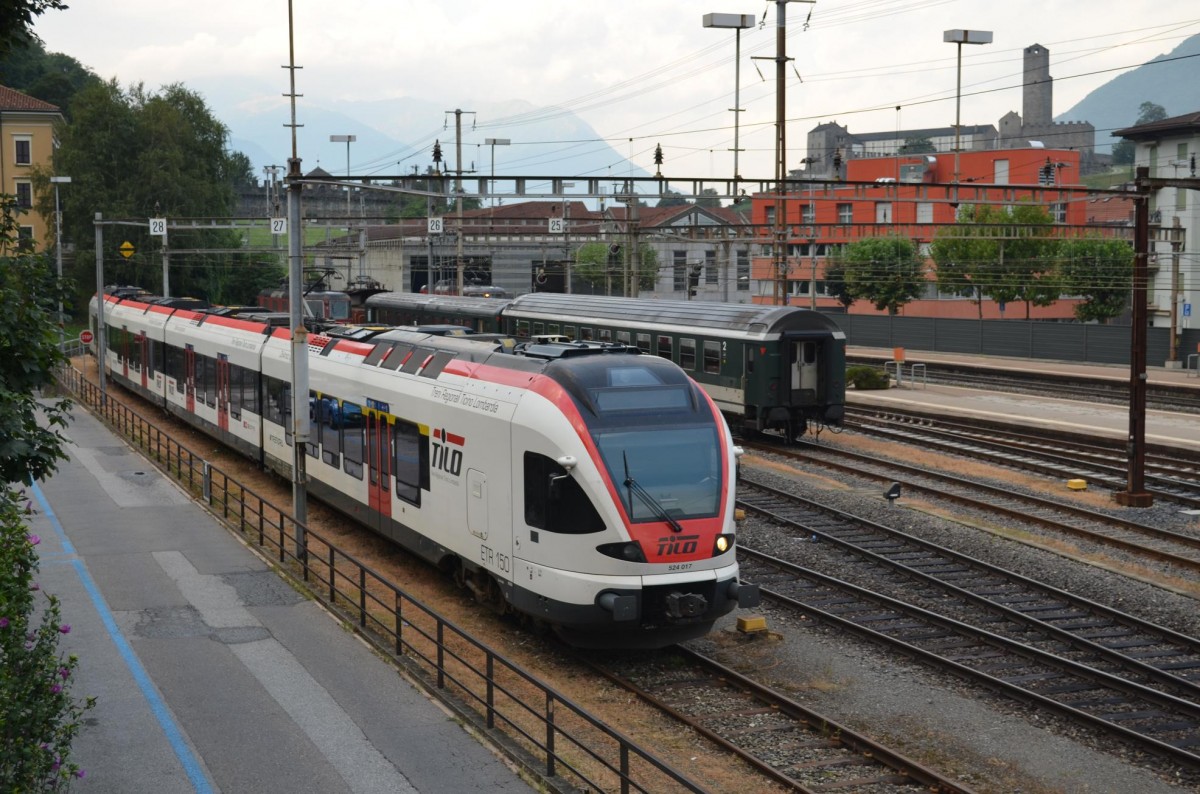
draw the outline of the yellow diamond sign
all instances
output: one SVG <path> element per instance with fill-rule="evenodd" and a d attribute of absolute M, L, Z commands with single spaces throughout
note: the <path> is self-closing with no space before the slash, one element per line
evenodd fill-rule
<path fill-rule="evenodd" d="M 119 251 L 123 257 L 128 258 L 134 254 L 135 250 L 134 245 L 128 241 L 124 241 L 119 248 Z"/>

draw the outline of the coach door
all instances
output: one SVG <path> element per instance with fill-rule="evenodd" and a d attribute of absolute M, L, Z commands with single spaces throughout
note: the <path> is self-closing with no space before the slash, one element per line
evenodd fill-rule
<path fill-rule="evenodd" d="M 149 357 L 149 341 L 144 331 L 137 336 L 136 342 L 139 348 L 140 383 L 143 389 L 148 389 Z"/>
<path fill-rule="evenodd" d="M 792 403 L 810 403 L 816 400 L 819 381 L 818 354 L 818 346 L 816 340 L 802 340 L 789 342 L 790 352 Z"/>
<path fill-rule="evenodd" d="M 195 413 L 195 367 L 196 363 L 195 352 L 193 346 L 188 344 L 185 349 L 185 366 L 184 370 L 185 378 L 185 394 L 186 410 L 190 413 Z"/>
<path fill-rule="evenodd" d="M 230 365 L 226 354 L 218 354 L 216 366 L 216 401 L 218 428 L 223 431 L 229 431 L 230 377 Z"/>
<path fill-rule="evenodd" d="M 374 409 L 363 409 L 366 416 L 366 459 L 368 470 L 368 503 L 371 510 L 377 512 L 381 518 L 390 518 L 391 512 L 390 484 L 391 440 L 390 433 L 391 429 L 386 415 Z"/>

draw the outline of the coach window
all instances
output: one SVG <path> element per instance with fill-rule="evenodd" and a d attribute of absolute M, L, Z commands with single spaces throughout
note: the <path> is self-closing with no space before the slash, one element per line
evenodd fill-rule
<path fill-rule="evenodd" d="M 557 323 L 548 324 L 547 332 L 552 335 L 560 335 L 560 327 Z"/>
<path fill-rule="evenodd" d="M 529 338 L 529 322 L 525 320 L 521 320 L 516 322 L 516 335 L 523 338 Z"/>
<path fill-rule="evenodd" d="M 244 411 L 254 415 L 258 415 L 260 411 L 258 401 L 258 373 L 251 369 L 247 368 L 241 368 L 243 380 L 243 407 Z"/>
<path fill-rule="evenodd" d="M 705 340 L 703 344 L 703 370 L 705 373 L 716 374 L 720 373 L 721 363 L 721 345 L 720 341 Z"/>
<path fill-rule="evenodd" d="M 178 391 L 182 391 L 184 382 L 184 353 L 180 348 L 167 344 L 165 358 L 165 374 L 169 381 L 173 381 L 170 387 Z"/>
<path fill-rule="evenodd" d="M 612 341 L 612 331 L 609 329 L 598 329 L 598 337 L 599 341 L 607 343 Z"/>
<path fill-rule="evenodd" d="M 204 368 L 204 376 L 206 385 L 205 402 L 209 407 L 214 407 L 216 402 L 216 361 L 211 357 L 203 356 Z"/>
<path fill-rule="evenodd" d="M 679 366 L 683 369 L 689 371 L 694 371 L 696 367 L 696 343 L 694 339 L 682 338 L 679 341 Z"/>
<path fill-rule="evenodd" d="M 344 415 L 344 409 L 339 408 L 336 398 L 326 397 L 323 403 L 323 411 L 316 428 L 320 435 L 323 461 L 336 469 L 341 465 L 342 441 L 342 422 L 334 422 L 334 412 L 343 411 L 340 415 Z"/>
<path fill-rule="evenodd" d="M 342 434 L 343 468 L 346 473 L 361 480 L 363 471 L 363 447 L 365 422 L 358 422 L 342 427 Z M 361 406 L 345 400 L 342 404 L 342 413 L 347 416 L 354 414 L 361 415 L 362 411 Z"/>
<path fill-rule="evenodd" d="M 618 342 L 627 346 L 631 344 L 631 333 L 627 331 L 618 331 L 616 337 Z"/>
<path fill-rule="evenodd" d="M 236 365 L 230 364 L 228 368 L 229 390 L 229 413 L 231 418 L 240 420 L 242 415 L 243 373 L 243 369 Z"/>
<path fill-rule="evenodd" d="M 569 340 L 575 340 L 577 333 L 576 327 L 572 325 L 566 325 L 563 329 L 563 335 Z"/>
<path fill-rule="evenodd" d="M 419 426 L 397 418 L 393 426 L 394 461 L 393 465 L 396 482 L 396 496 L 415 505 L 420 506 L 420 490 L 429 488 L 429 449 L 428 436 L 420 434 Z"/>
<path fill-rule="evenodd" d="M 591 341 L 593 338 L 593 329 L 589 327 L 580 327 L 580 340 L 585 341 Z"/>
<path fill-rule="evenodd" d="M 148 360 L 145 362 L 148 373 L 152 376 L 159 371 L 157 364 L 161 359 L 163 346 L 161 342 L 151 339 L 148 344 Z"/>
<path fill-rule="evenodd" d="M 672 337 L 665 335 L 659 335 L 657 339 L 658 351 L 659 356 L 669 360 L 673 360 L 673 341 Z"/>
<path fill-rule="evenodd" d="M 651 354 L 651 338 L 649 334 L 639 333 L 636 336 L 637 347 L 642 353 Z"/>
<path fill-rule="evenodd" d="M 264 376 L 265 384 L 265 397 L 264 416 L 266 420 L 279 425 L 284 425 L 285 383 L 275 377 Z"/>
<path fill-rule="evenodd" d="M 535 322 L 532 327 L 533 335 L 536 336 L 542 335 L 545 333 L 544 328 L 544 323 L 539 322 Z"/>
<path fill-rule="evenodd" d="M 201 403 L 205 402 L 207 383 L 205 379 L 205 368 L 204 363 L 205 357 L 199 354 L 195 354 L 192 361 L 193 369 L 192 376 L 194 385 L 195 399 L 197 403 Z"/>
<path fill-rule="evenodd" d="M 602 519 L 574 477 L 549 457 L 527 451 L 524 455 L 524 508 L 525 522 L 531 527 L 551 532 L 566 534 L 586 534 L 604 531 L 605 527 Z"/>

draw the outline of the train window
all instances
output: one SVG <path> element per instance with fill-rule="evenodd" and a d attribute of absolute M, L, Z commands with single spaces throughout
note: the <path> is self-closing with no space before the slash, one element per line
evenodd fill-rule
<path fill-rule="evenodd" d="M 229 414 L 232 419 L 241 419 L 242 413 L 242 396 L 243 392 L 242 369 L 235 365 L 228 365 L 227 369 L 229 400 Z"/>
<path fill-rule="evenodd" d="M 527 338 L 529 337 L 529 322 L 525 320 L 519 320 L 516 324 L 516 334 L 518 337 Z"/>
<path fill-rule="evenodd" d="M 258 415 L 260 411 L 258 400 L 258 373 L 248 368 L 241 368 L 243 379 L 243 410 L 251 414 Z"/>
<path fill-rule="evenodd" d="M 672 337 L 665 335 L 659 335 L 657 340 L 659 356 L 669 360 L 673 360 L 673 342 Z"/>
<path fill-rule="evenodd" d="M 524 455 L 524 513 L 526 523 L 531 527 L 560 534 L 588 534 L 604 531 L 605 527 L 602 519 L 578 482 L 555 461 L 546 456 L 527 451 Z"/>
<path fill-rule="evenodd" d="M 532 328 L 533 326 L 533 334 L 536 336 L 544 334 L 544 323 L 538 322 L 534 322 Z"/>
<path fill-rule="evenodd" d="M 193 356 L 192 365 L 193 370 L 192 377 L 194 388 L 194 394 L 196 402 L 201 403 L 205 402 L 205 397 L 207 390 L 207 383 L 205 376 L 204 356 L 197 354 Z"/>
<path fill-rule="evenodd" d="M 158 363 L 162 354 L 162 343 L 152 339 L 148 341 L 147 358 L 145 365 L 148 373 L 151 377 L 159 370 Z"/>
<path fill-rule="evenodd" d="M 703 344 L 703 370 L 705 373 L 716 374 L 720 372 L 721 366 L 721 342 L 709 340 L 705 340 Z"/>
<path fill-rule="evenodd" d="M 688 371 L 694 371 L 696 366 L 696 343 L 694 339 L 682 338 L 679 341 L 679 358 L 678 363 L 681 368 Z"/>
<path fill-rule="evenodd" d="M 168 381 L 174 381 L 170 384 L 171 388 L 182 391 L 184 382 L 184 353 L 182 349 L 171 345 L 167 345 L 165 356 L 165 374 Z"/>
<path fill-rule="evenodd" d="M 421 367 L 434 351 L 430 348 L 420 347 L 416 347 L 409 358 L 401 368 L 401 372 L 413 374 Z"/>
<path fill-rule="evenodd" d="M 559 324 L 555 323 L 550 323 L 547 327 L 548 333 L 552 335 L 558 335 L 560 332 L 560 328 Z"/>
<path fill-rule="evenodd" d="M 651 354 L 651 338 L 649 334 L 643 333 L 638 333 L 636 336 L 636 344 L 638 349 L 642 352 L 647 354 Z"/>
<path fill-rule="evenodd" d="M 599 341 L 604 342 L 612 342 L 612 331 L 609 329 L 598 329 L 598 337 Z"/>
<path fill-rule="evenodd" d="M 345 422 L 342 431 L 343 468 L 346 473 L 361 480 L 363 473 L 364 427 L 366 422 L 358 421 L 353 423 Z M 345 400 L 341 405 L 341 411 L 347 417 L 353 415 L 362 416 L 361 406 Z"/>
<path fill-rule="evenodd" d="M 398 343 L 393 346 L 390 354 L 383 360 L 382 367 L 386 369 L 394 370 L 399 369 L 413 350 L 413 346 L 403 343 Z"/>
<path fill-rule="evenodd" d="M 203 356 L 204 377 L 206 388 L 204 398 L 204 402 L 210 407 L 214 407 L 216 402 L 216 361 L 212 358 L 207 356 Z"/>
<path fill-rule="evenodd" d="M 627 331 L 618 331 L 616 335 L 616 340 L 620 343 L 626 345 L 631 345 L 631 333 Z"/>
<path fill-rule="evenodd" d="M 270 376 L 265 376 L 265 395 L 264 418 L 275 424 L 286 426 L 284 414 L 288 413 L 286 401 L 287 397 L 285 393 L 286 385 L 284 381 Z"/>
<path fill-rule="evenodd" d="M 563 334 L 567 339 L 572 341 L 576 338 L 577 332 L 576 327 L 572 325 L 566 325 L 563 329 Z"/>
<path fill-rule="evenodd" d="M 421 487 L 429 488 L 429 440 L 427 435 L 422 435 L 418 426 L 409 422 L 397 419 L 393 426 L 393 465 L 396 482 L 396 496 L 419 507 Z"/>
<path fill-rule="evenodd" d="M 593 329 L 589 327 L 580 327 L 580 339 L 584 341 L 591 341 L 593 338 Z"/>
<path fill-rule="evenodd" d="M 756 348 L 752 345 L 748 345 L 745 347 L 746 353 L 745 366 L 747 374 L 752 374 L 754 371 L 754 365 Z"/>
<path fill-rule="evenodd" d="M 816 362 L 816 353 L 817 347 L 815 342 L 805 342 L 801 344 L 802 364 L 812 364 Z"/>

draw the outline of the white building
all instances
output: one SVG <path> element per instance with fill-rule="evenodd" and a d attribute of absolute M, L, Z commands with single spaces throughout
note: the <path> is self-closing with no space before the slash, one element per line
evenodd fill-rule
<path fill-rule="evenodd" d="M 1160 188 L 1152 193 L 1150 207 L 1151 242 L 1149 298 L 1151 322 L 1154 327 L 1170 327 L 1173 307 L 1177 331 L 1200 328 L 1200 191 L 1192 187 L 1174 186 Z M 1135 141 L 1135 167 L 1148 167 L 1150 178 L 1185 179 L 1200 187 L 1200 177 L 1197 173 L 1197 155 L 1200 150 L 1200 111 L 1115 131 L 1114 136 Z"/>

